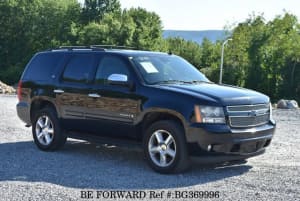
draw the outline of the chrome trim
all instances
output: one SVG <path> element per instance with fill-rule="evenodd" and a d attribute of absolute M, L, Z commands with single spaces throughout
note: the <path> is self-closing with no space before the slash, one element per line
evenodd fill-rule
<path fill-rule="evenodd" d="M 265 103 L 261 104 L 255 104 L 241 105 L 231 105 L 226 107 L 235 107 L 248 106 L 257 106 L 264 105 L 268 105 L 271 103 Z"/>
<path fill-rule="evenodd" d="M 227 106 L 226 108 L 228 112 L 250 112 L 254 110 L 250 110 L 234 111 L 230 110 L 230 108 L 246 107 L 252 107 L 263 106 L 267 106 L 264 108 L 268 110 L 270 107 L 269 105 L 271 104 L 269 103 L 265 104 L 261 104 L 253 105 L 243 105 Z M 258 110 L 262 110 L 264 109 L 260 109 Z"/>
<path fill-rule="evenodd" d="M 64 93 L 64 91 L 60 89 L 56 89 L 52 91 L 55 93 Z"/>
<path fill-rule="evenodd" d="M 228 122 L 231 127 L 236 128 L 243 128 L 259 126 L 263 125 L 268 123 L 270 119 L 270 103 L 266 103 L 268 104 L 247 105 L 240 105 L 228 106 L 226 107 L 228 115 Z M 247 125 L 239 125 L 239 123 L 241 124 L 244 122 L 241 121 L 247 121 L 245 122 L 244 123 Z M 262 118 L 260 122 L 258 118 Z M 232 121 L 238 121 L 233 123 Z M 256 124 L 255 121 L 259 121 Z M 241 110 L 239 112 L 238 108 L 239 109 Z M 239 118 L 241 119 L 239 121 L 238 117 Z M 236 119 L 233 118 L 238 118 Z"/>
<path fill-rule="evenodd" d="M 127 82 L 128 80 L 128 76 L 123 74 L 112 74 L 108 77 L 108 81 L 115 82 Z"/>
<path fill-rule="evenodd" d="M 268 109 L 264 109 L 254 110 L 256 109 L 251 110 L 239 111 L 228 111 L 227 109 L 228 113 L 249 113 L 253 111 L 260 111 L 258 112 L 263 111 L 268 112 L 269 111 L 269 107 Z"/>
<path fill-rule="evenodd" d="M 251 117 L 257 117 L 269 114 L 270 113 L 264 113 L 266 114 L 262 114 L 254 116 L 229 116 L 229 118 L 234 117 L 248 118 Z"/>
<path fill-rule="evenodd" d="M 100 98 L 102 96 L 100 95 L 95 93 L 93 94 L 88 94 L 89 97 L 94 98 Z"/>
<path fill-rule="evenodd" d="M 232 125 L 231 120 L 231 118 L 250 118 L 252 117 L 238 116 L 232 116 L 234 117 L 229 117 L 229 123 L 231 127 L 238 128 L 252 127 L 259 126 L 263 125 L 269 122 L 269 118 L 268 120 L 257 124 L 252 124 L 248 125 L 244 126 L 246 125 L 240 126 L 236 125 Z M 260 117 L 258 116 L 254 116 L 253 118 Z M 262 115 L 259 116 L 263 116 L 268 114 L 269 113 Z"/>

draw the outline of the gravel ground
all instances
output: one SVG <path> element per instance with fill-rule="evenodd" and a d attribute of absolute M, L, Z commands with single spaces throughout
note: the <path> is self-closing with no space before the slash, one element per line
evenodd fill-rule
<path fill-rule="evenodd" d="M 183 193 L 187 191 L 219 191 L 221 196 L 217 200 L 300 200 L 300 145 L 300 110 L 274 110 L 274 117 L 277 121 L 277 131 L 271 145 L 263 155 L 249 159 L 247 164 L 228 166 L 205 166 L 195 163 L 189 171 L 183 174 L 175 175 L 161 175 L 154 172 L 149 168 L 143 159 L 142 153 L 138 151 L 96 145 L 81 141 L 69 140 L 64 149 L 57 152 L 40 152 L 33 143 L 31 133 L 31 128 L 25 128 L 16 115 L 15 106 L 17 101 L 15 96 L 6 96 L 0 95 L 0 200 L 88 200 L 81 198 L 81 191 L 91 190 L 95 199 L 97 191 L 104 191 L 125 190 L 132 192 L 136 190 L 141 191 L 146 191 L 147 197 L 143 200 L 149 200 L 151 192 L 162 193 L 162 199 L 152 197 L 152 200 L 180 200 L 175 198 L 176 191 Z M 170 199 L 167 195 L 168 191 L 172 194 Z M 104 198 L 94 200 L 110 200 Z M 182 200 L 200 200 L 200 199 L 186 199 Z"/>

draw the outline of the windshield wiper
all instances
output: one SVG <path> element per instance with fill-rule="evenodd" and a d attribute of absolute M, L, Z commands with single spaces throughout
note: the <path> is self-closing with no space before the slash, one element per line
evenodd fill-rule
<path fill-rule="evenodd" d="M 207 81 L 195 80 L 191 81 L 175 80 L 162 80 L 164 81 L 159 81 L 152 83 L 153 85 L 160 84 L 169 84 L 176 83 L 187 84 L 191 84 L 206 83 L 213 84 L 213 82 Z"/>
<path fill-rule="evenodd" d="M 205 83 L 212 84 L 215 82 L 208 81 L 196 80 L 194 80 L 192 81 L 189 82 L 195 84 L 201 83 Z"/>
<path fill-rule="evenodd" d="M 153 85 L 158 84 L 163 84 L 178 83 L 192 83 L 190 82 L 179 80 L 162 80 L 164 81 L 159 81 L 152 83 Z"/>

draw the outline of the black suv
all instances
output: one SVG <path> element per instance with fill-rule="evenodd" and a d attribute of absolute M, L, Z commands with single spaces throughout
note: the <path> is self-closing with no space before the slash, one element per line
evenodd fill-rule
<path fill-rule="evenodd" d="M 18 86 L 18 100 L 17 109 L 18 115 L 28 126 L 32 126 L 32 130 L 34 141 L 41 150 L 50 151 L 60 148 L 65 144 L 67 137 L 91 141 L 107 142 L 117 145 L 142 146 L 147 162 L 155 170 L 161 173 L 179 172 L 185 170 L 189 165 L 189 156 L 194 156 L 205 161 L 212 161 L 219 162 L 245 159 L 263 153 L 271 141 L 275 128 L 275 123 L 272 117 L 272 110 L 269 98 L 263 94 L 250 90 L 232 86 L 220 85 L 211 82 L 193 66 L 185 60 L 172 54 L 142 51 L 118 49 L 108 49 L 93 46 L 89 47 L 63 47 L 38 53 L 31 59 L 22 76 Z"/>

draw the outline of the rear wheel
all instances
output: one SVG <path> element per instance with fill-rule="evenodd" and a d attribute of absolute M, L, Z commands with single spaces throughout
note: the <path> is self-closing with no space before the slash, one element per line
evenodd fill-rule
<path fill-rule="evenodd" d="M 181 172 L 187 169 L 189 165 L 189 160 L 187 152 L 186 143 L 184 136 L 184 132 L 182 128 L 175 122 L 171 121 L 160 121 L 151 125 L 147 130 L 144 137 L 143 146 L 146 159 L 150 166 L 156 171 L 160 173 L 168 173 Z"/>
<path fill-rule="evenodd" d="M 63 134 L 57 117 L 56 114 L 52 108 L 46 108 L 38 111 L 35 115 L 32 127 L 32 130 L 34 141 L 38 148 L 45 151 L 52 151 L 60 148 L 64 145 L 66 141 L 66 137 Z"/>

